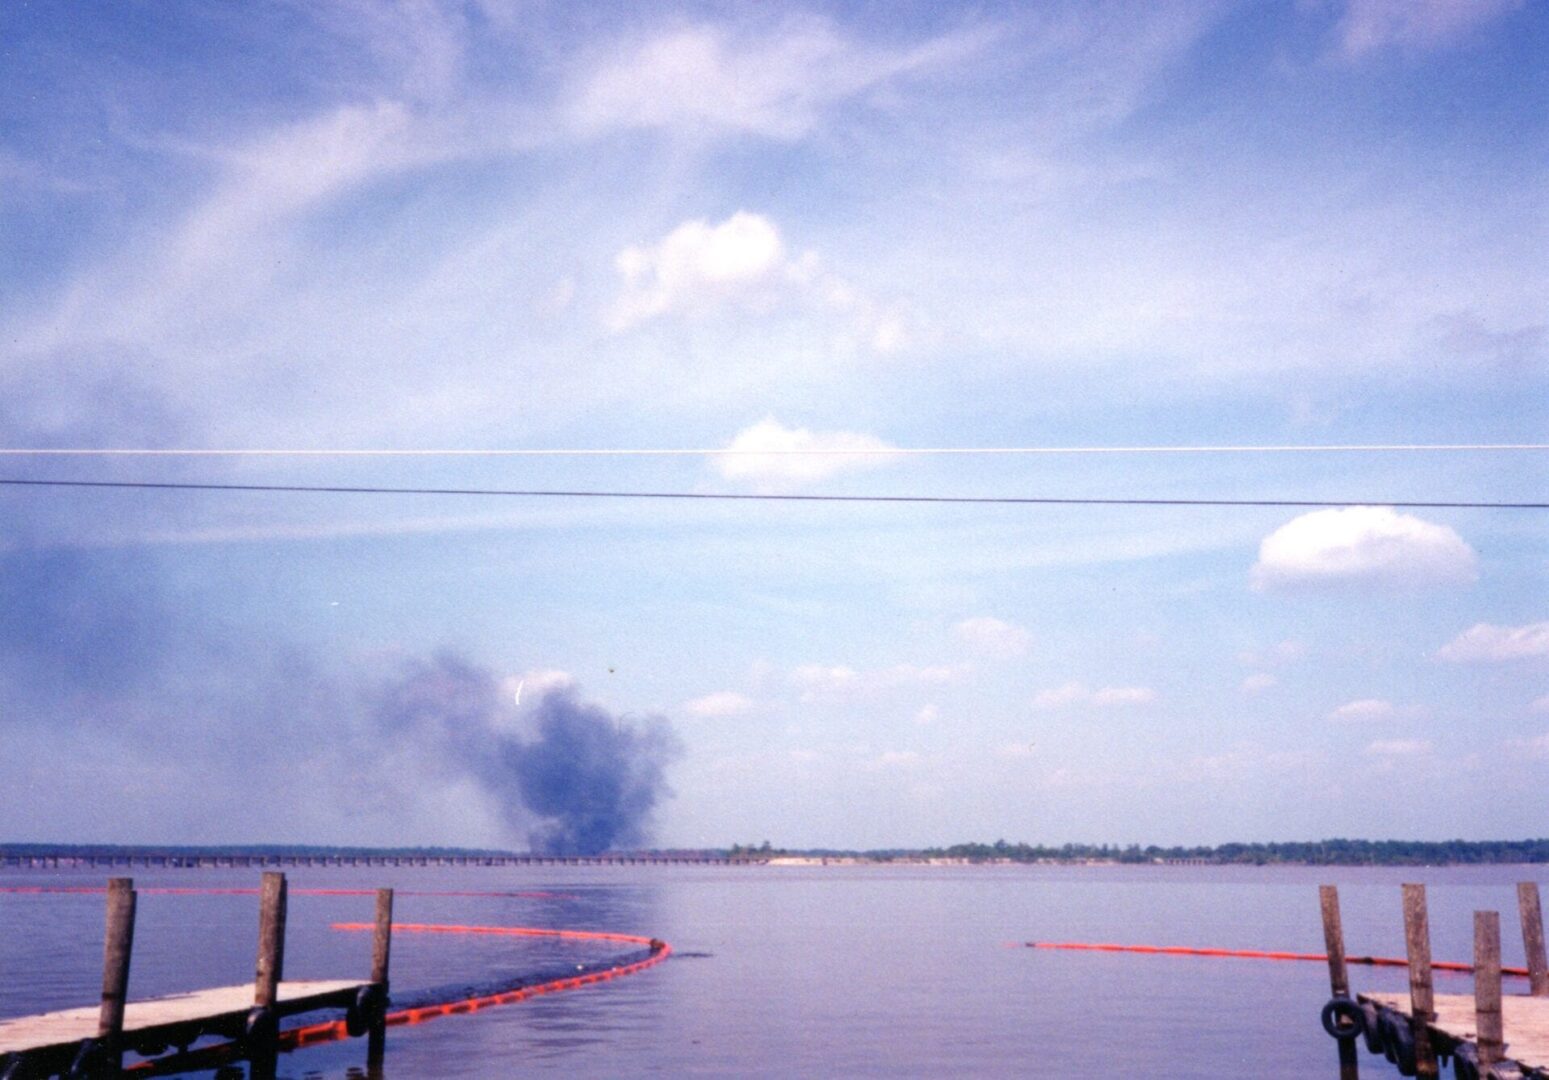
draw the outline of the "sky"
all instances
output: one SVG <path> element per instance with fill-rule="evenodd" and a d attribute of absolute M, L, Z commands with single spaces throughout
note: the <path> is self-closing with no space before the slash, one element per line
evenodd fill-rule
<path fill-rule="evenodd" d="M 1403 502 L 1544 502 L 1545 450 L 925 455 L 922 448 L 1536 445 L 1549 437 L 1549 10 L 1510 0 L 974 4 L 16 3 L 0 12 L 0 449 L 312 450 L 687 449 L 737 453 L 664 456 L 0 456 L 6 478 L 505 489 L 1341 501 L 1346 508 L 734 502 L 0 486 L 0 839 L 63 842 L 525 845 L 622 815 L 601 844 L 874 848 L 991 841 L 1191 844 L 1343 836 L 1439 839 L 1544 836 L 1549 764 L 1549 511 L 1394 507 Z"/>

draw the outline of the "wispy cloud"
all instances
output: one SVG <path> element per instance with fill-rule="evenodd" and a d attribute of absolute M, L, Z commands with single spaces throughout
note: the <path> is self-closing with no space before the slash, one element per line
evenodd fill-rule
<path fill-rule="evenodd" d="M 684 708 L 689 714 L 702 718 L 725 718 L 744 715 L 752 711 L 756 703 L 750 698 L 734 691 L 718 691 L 693 699 L 685 703 Z"/>
<path fill-rule="evenodd" d="M 1508 749 L 1523 756 L 1534 760 L 1549 761 L 1549 732 L 1541 735 L 1524 739 L 1514 740 L 1508 743 Z"/>
<path fill-rule="evenodd" d="M 1515 627 L 1480 623 L 1468 629 L 1439 649 L 1436 654 L 1439 659 L 1459 663 L 1491 663 L 1545 657 L 1549 657 L 1549 620 Z"/>
<path fill-rule="evenodd" d="M 842 665 L 807 664 L 796 667 L 790 674 L 791 681 L 802 691 L 802 701 L 811 701 L 820 696 L 851 694 L 868 694 L 909 687 L 936 686 L 958 682 L 969 670 L 961 665 L 936 665 L 922 666 L 903 664 L 882 668 L 858 670 Z"/>
<path fill-rule="evenodd" d="M 1338 722 L 1366 722 L 1393 720 L 1400 712 L 1392 703 L 1384 699 L 1358 699 L 1340 705 L 1328 714 L 1328 719 Z"/>
<path fill-rule="evenodd" d="M 568 110 L 576 130 L 589 135 L 628 129 L 668 129 L 694 135 L 727 131 L 790 142 L 810 134 L 833 106 L 874 95 L 895 83 L 963 60 L 986 41 L 983 31 L 948 35 L 901 49 L 886 49 L 854 40 L 824 19 L 798 16 L 769 31 L 739 31 L 725 25 L 700 24 L 651 35 L 631 45 L 611 44 L 611 59 L 584 77 Z"/>
<path fill-rule="evenodd" d="M 1156 691 L 1147 687 L 1109 687 L 1093 689 L 1080 682 L 1069 682 L 1058 687 L 1042 691 L 1035 695 L 1032 701 L 1033 707 L 1039 709 L 1054 709 L 1070 707 L 1083 707 L 1106 708 L 1148 704 L 1156 699 Z"/>
<path fill-rule="evenodd" d="M 805 428 L 789 428 L 771 416 L 738 432 L 727 446 L 728 453 L 713 460 L 716 471 L 725 479 L 747 482 L 761 489 L 787 488 L 823 480 L 844 472 L 874 469 L 896 460 L 891 445 L 874 435 L 842 431 L 815 432 Z"/>
<path fill-rule="evenodd" d="M 1422 757 L 1431 754 L 1435 747 L 1430 741 L 1419 739 L 1391 739 L 1371 741 L 1366 748 L 1366 753 L 1374 757 L 1388 759 Z"/>
<path fill-rule="evenodd" d="M 1275 675 L 1267 673 L 1254 673 L 1244 678 L 1240 686 L 1241 691 L 1246 694 L 1252 695 L 1261 693 L 1278 685 L 1279 681 Z"/>
<path fill-rule="evenodd" d="M 953 635 L 977 651 L 998 658 L 1009 658 L 1026 654 L 1032 643 L 1032 635 L 1023 627 L 988 615 L 969 618 L 956 623 L 952 629 Z"/>
<path fill-rule="evenodd" d="M 1348 0 L 1335 28 L 1341 55 L 1354 60 L 1389 48 L 1409 52 L 1423 52 L 1451 45 L 1467 37 L 1486 23 L 1523 6 L 1524 0 L 1406 0 L 1397 3 L 1386 0 Z"/>

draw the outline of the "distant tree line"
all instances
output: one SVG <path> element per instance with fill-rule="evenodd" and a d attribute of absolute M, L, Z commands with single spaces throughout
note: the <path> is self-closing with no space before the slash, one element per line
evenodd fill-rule
<path fill-rule="evenodd" d="M 924 857 L 966 858 L 975 861 L 1051 862 L 1106 861 L 1134 864 L 1184 860 L 1222 864 L 1383 865 L 1408 865 L 1549 863 L 1549 839 L 1501 841 L 1425 841 L 1330 839 L 1318 841 L 1254 843 L 1228 843 L 1216 846 L 1170 847 L 1130 845 L 1063 844 L 1057 847 L 1023 843 L 965 843 L 919 852 Z"/>

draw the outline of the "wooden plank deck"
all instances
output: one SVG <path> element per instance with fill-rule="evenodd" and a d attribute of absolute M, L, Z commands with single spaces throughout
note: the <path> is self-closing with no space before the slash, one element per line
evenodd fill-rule
<path fill-rule="evenodd" d="M 1502 1010 L 1506 1057 L 1527 1068 L 1549 1073 L 1549 997 L 1532 997 L 1521 995 L 1502 995 Z M 1475 1001 L 1472 994 L 1436 994 L 1434 1003 L 1437 1019 L 1429 1026 L 1457 1041 L 1475 1043 L 1477 1039 L 1475 1024 Z M 1403 993 L 1361 993 L 1358 998 L 1407 1016 L 1411 1015 L 1409 994 Z"/>
<path fill-rule="evenodd" d="M 254 990 L 252 984 L 201 990 L 130 1003 L 125 1008 L 124 1031 L 126 1038 L 152 1030 L 205 1021 L 244 1017 L 253 1006 Z M 90 1006 L 0 1021 L 0 1054 L 29 1051 L 75 1044 L 98 1035 L 99 1006 Z M 289 1015 L 307 1010 L 311 1001 L 318 1008 L 347 1001 L 365 982 L 333 980 L 281 982 L 278 992 L 278 1012 Z"/>

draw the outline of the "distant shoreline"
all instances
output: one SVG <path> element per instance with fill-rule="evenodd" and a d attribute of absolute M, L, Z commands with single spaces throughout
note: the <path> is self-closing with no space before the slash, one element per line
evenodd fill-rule
<path fill-rule="evenodd" d="M 866 850 L 778 848 L 768 844 L 696 849 L 647 849 L 593 853 L 565 852 L 525 852 L 497 849 L 446 847 L 385 847 L 265 844 L 192 845 L 0 843 L 0 867 L 38 858 L 171 860 L 297 858 L 328 859 L 437 859 L 465 861 L 541 858 L 576 858 L 662 862 L 709 861 L 776 866 L 868 865 L 1170 865 L 1423 866 L 1549 864 L 1549 839 L 1486 841 L 1335 840 L 1228 844 L 1213 846 L 1180 847 L 1097 845 L 1047 845 L 965 843 L 942 848 Z"/>

